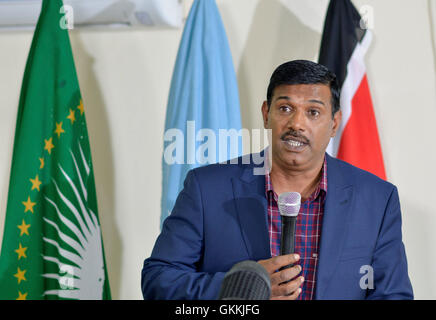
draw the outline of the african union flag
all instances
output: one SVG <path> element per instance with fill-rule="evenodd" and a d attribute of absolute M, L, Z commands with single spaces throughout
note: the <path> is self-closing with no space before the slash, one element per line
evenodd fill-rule
<path fill-rule="evenodd" d="M 97 209 L 97 203 L 90 149 L 83 105 L 67 30 L 62 28 L 61 0 L 44 0 L 32 43 L 24 75 L 18 111 L 4 232 L 0 260 L 0 299 L 111 299 L 101 232 Z"/>

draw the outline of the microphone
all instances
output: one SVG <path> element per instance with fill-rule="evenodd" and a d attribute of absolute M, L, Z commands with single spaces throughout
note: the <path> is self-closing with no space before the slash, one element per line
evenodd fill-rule
<path fill-rule="evenodd" d="M 301 201 L 301 195 L 297 192 L 286 192 L 279 195 L 278 200 L 278 205 L 281 216 L 281 240 L 280 255 L 284 255 L 294 253 L 295 245 L 295 230 L 297 217 L 300 209 Z M 294 265 L 290 263 L 290 265 L 283 267 L 279 269 L 281 270 L 292 267 Z"/>
<path fill-rule="evenodd" d="M 235 264 L 231 269 L 224 277 L 220 290 L 218 298 L 220 300 L 270 300 L 271 290 L 270 276 L 264 267 L 255 261 L 247 260 Z"/>

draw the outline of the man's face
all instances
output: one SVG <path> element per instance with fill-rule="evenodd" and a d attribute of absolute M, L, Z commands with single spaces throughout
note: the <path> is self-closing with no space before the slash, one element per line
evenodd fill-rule
<path fill-rule="evenodd" d="M 264 128 L 272 130 L 272 140 L 270 144 L 272 148 L 273 163 L 289 168 L 303 171 L 318 166 L 323 159 L 325 151 L 329 143 L 331 137 L 334 137 L 339 126 L 341 118 L 341 112 L 338 110 L 332 119 L 331 91 L 329 85 L 319 84 L 299 84 L 295 85 L 280 85 L 274 89 L 269 112 L 266 100 L 263 104 L 262 109 L 264 124 Z"/>

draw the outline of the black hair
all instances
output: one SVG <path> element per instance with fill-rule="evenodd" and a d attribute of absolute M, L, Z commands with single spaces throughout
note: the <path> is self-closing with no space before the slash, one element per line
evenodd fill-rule
<path fill-rule="evenodd" d="M 270 109 L 273 92 L 275 88 L 281 85 L 306 84 L 324 84 L 329 85 L 331 93 L 332 117 L 340 108 L 340 89 L 335 74 L 326 67 L 320 64 L 306 60 L 294 60 L 285 63 L 277 67 L 271 76 L 267 91 L 267 98 L 268 110 Z"/>

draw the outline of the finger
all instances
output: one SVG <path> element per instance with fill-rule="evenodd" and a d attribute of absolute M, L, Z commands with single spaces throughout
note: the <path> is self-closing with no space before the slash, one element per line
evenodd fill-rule
<path fill-rule="evenodd" d="M 281 267 L 296 263 L 300 258 L 298 254 L 287 254 L 289 255 L 276 256 L 269 259 L 263 260 L 259 260 L 258 263 L 260 263 L 270 274 L 281 268 Z"/>
<path fill-rule="evenodd" d="M 299 277 L 299 278 L 293 280 L 287 283 L 279 285 L 273 286 L 272 286 L 271 290 L 272 296 L 282 296 L 289 295 L 296 291 L 301 285 L 303 283 L 304 279 L 303 277 Z"/>
<path fill-rule="evenodd" d="M 291 295 L 287 296 L 288 297 L 290 298 L 287 300 L 296 300 L 300 294 L 301 294 L 302 290 L 303 289 L 299 288 L 298 289 L 294 291 Z"/>
<path fill-rule="evenodd" d="M 285 296 L 281 296 L 271 297 L 271 300 L 296 300 L 301 293 L 302 289 L 300 288 L 297 289 L 297 290 L 290 295 Z"/>
<path fill-rule="evenodd" d="M 300 294 L 301 294 L 302 290 L 303 289 L 299 288 L 298 289 L 294 291 L 291 295 L 287 296 L 288 297 L 290 298 L 287 300 L 296 300 Z"/>
<path fill-rule="evenodd" d="M 294 279 L 301 271 L 302 269 L 300 265 L 296 265 L 292 267 L 283 270 L 275 273 L 270 276 L 271 281 L 271 285 L 277 285 L 284 282 Z"/>

